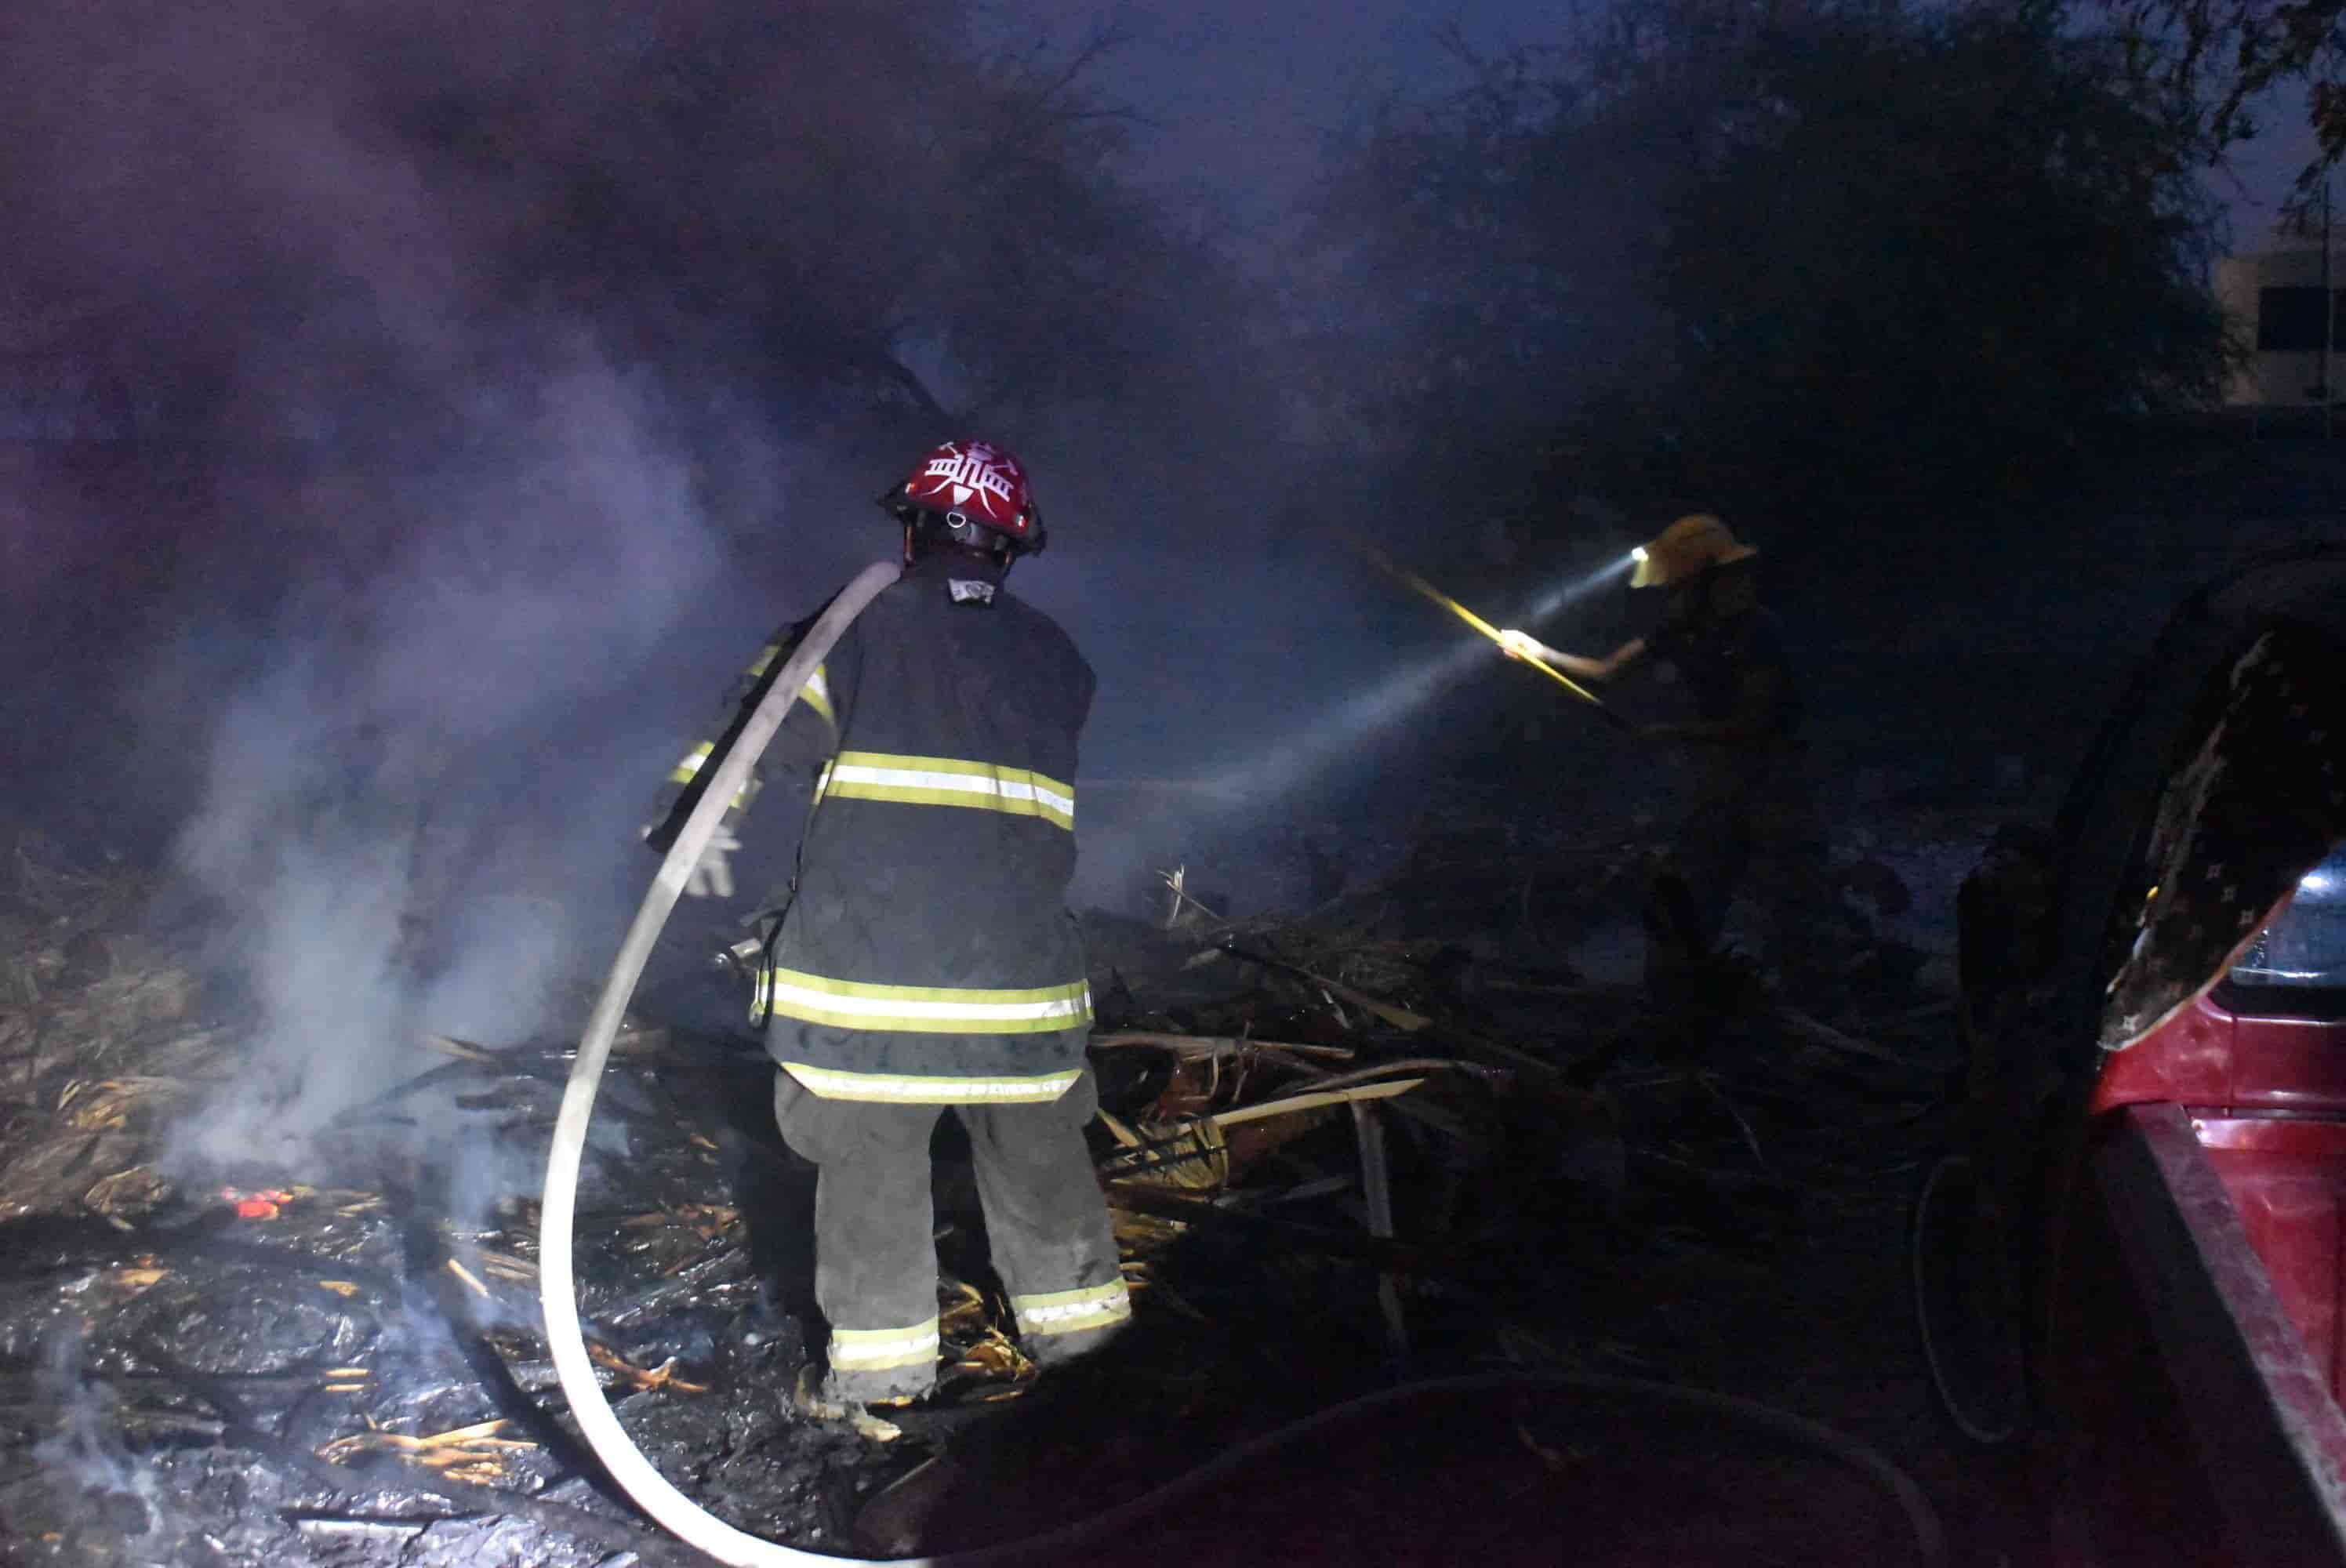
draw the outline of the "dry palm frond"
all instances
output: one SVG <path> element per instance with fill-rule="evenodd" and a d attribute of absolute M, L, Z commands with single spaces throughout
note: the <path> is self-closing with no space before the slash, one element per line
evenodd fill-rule
<path fill-rule="evenodd" d="M 100 1179 L 85 1192 L 82 1201 L 86 1208 L 107 1217 L 144 1215 L 158 1207 L 168 1197 L 173 1190 L 170 1183 L 142 1163 Z"/>
<path fill-rule="evenodd" d="M 1111 1194 L 1110 1216 L 1120 1254 L 1128 1258 L 1143 1257 L 1162 1249 L 1188 1232 L 1188 1222 L 1117 1206 Z"/>
<path fill-rule="evenodd" d="M 977 1288 L 964 1281 L 948 1279 L 940 1282 L 940 1335 L 946 1338 L 984 1333 L 989 1321 L 984 1296 Z"/>
<path fill-rule="evenodd" d="M 709 1385 L 690 1382 L 675 1375 L 678 1361 L 673 1357 L 656 1368 L 646 1369 L 635 1366 L 608 1347 L 598 1342 L 590 1342 L 587 1347 L 591 1361 L 617 1374 L 617 1380 L 638 1390 L 669 1390 L 688 1393 L 706 1393 Z"/>
<path fill-rule="evenodd" d="M 1168 1127 L 1143 1124 L 1137 1133 L 1103 1110 L 1099 1117 L 1129 1154 L 1113 1156 L 1110 1167 L 1119 1178 L 1141 1184 L 1196 1191 L 1217 1189 L 1227 1182 L 1230 1171 L 1227 1138 L 1212 1118 L 1199 1118 Z"/>
<path fill-rule="evenodd" d="M 539 1278 L 538 1268 L 536 1263 L 527 1259 L 481 1248 L 476 1254 L 484 1274 L 493 1278 L 517 1283 L 535 1283 Z"/>
<path fill-rule="evenodd" d="M 132 1114 L 150 1098 L 184 1096 L 192 1087 L 183 1080 L 155 1076 L 130 1075 L 102 1080 L 75 1079 L 61 1091 L 56 1109 L 66 1125 L 83 1131 L 115 1130 L 126 1127 Z"/>
<path fill-rule="evenodd" d="M 1229 1055 L 1251 1051 L 1349 1061 L 1359 1054 L 1353 1048 L 1231 1037 L 1213 1037 L 1157 1032 L 1126 1031 L 1092 1036 L 1088 1044 L 1092 1049 L 1149 1045 L 1168 1049 L 1185 1057 Z"/>
<path fill-rule="evenodd" d="M 536 1442 L 497 1436 L 509 1423 L 498 1419 L 419 1438 L 376 1429 L 333 1441 L 318 1451 L 320 1457 L 338 1464 L 362 1453 L 389 1453 L 406 1461 L 475 1484 L 492 1484 L 503 1477 L 505 1453 L 536 1448 Z"/>
<path fill-rule="evenodd" d="M 981 1290 L 963 1280 L 940 1281 L 940 1335 L 953 1359 L 946 1372 L 1023 1385 L 1035 1379 L 1039 1370 L 1001 1325 L 1001 1314 Z"/>

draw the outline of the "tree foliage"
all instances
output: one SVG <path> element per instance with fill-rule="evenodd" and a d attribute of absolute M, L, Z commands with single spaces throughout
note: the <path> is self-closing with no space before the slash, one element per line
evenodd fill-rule
<path fill-rule="evenodd" d="M 2124 36 L 2132 75 L 2188 131 L 2204 160 L 2219 162 L 2229 149 L 2260 133 L 2251 109 L 2257 98 L 2284 83 L 2303 83 L 2317 151 L 2296 177 L 2296 199 L 2300 205 L 2346 151 L 2346 0 L 2101 0 Z"/>
<path fill-rule="evenodd" d="M 2221 366 L 2219 323 L 2203 281 L 2212 215 L 2178 162 L 2173 125 L 2129 96 L 2118 51 L 2037 8 L 1926 9 L 1806 0 L 1760 8 L 1726 0 L 1629 0 L 1592 18 L 1565 49 L 1474 61 L 1473 86 L 1428 112 L 1392 117 L 1367 143 L 1334 192 L 1329 225 L 1369 285 L 1373 323 L 1342 378 L 1362 426 L 1435 436 L 1443 483 L 1532 510 L 1581 489 L 1655 501 L 1661 495 L 1806 511 L 1889 489 L 1979 494 L 2055 456 L 2099 424 L 2206 395 Z"/>

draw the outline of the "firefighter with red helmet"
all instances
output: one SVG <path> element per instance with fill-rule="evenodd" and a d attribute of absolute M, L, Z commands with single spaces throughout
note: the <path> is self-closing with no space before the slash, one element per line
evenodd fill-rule
<path fill-rule="evenodd" d="M 785 1142 L 819 1167 L 815 1209 L 816 1298 L 830 1326 L 827 1376 L 802 1378 L 793 1400 L 801 1410 L 892 1435 L 865 1407 L 915 1400 L 933 1389 L 940 1350 L 928 1145 L 941 1111 L 950 1106 L 967 1132 L 989 1242 L 1026 1352 L 1045 1367 L 1093 1350 L 1128 1321 L 1130 1308 L 1108 1216 L 1082 1132 L 1097 1105 L 1084 1052 L 1092 1014 L 1080 934 L 1065 901 L 1076 859 L 1074 823 L 1077 741 L 1094 694 L 1095 675 L 1062 628 L 1005 587 L 1011 565 L 1046 543 L 1025 468 L 1008 452 L 981 441 L 938 445 L 881 503 L 903 528 L 905 572 L 860 615 L 813 675 L 760 765 L 767 773 L 797 772 L 812 797 L 792 886 L 759 969 L 758 1004 L 777 1072 L 776 1113 Z M 718 733 L 681 761 L 654 847 L 668 844 L 800 633 L 791 627 L 762 650 Z M 729 828 L 749 806 L 748 789 L 729 809 Z"/>
<path fill-rule="evenodd" d="M 1848 924 L 1827 876 L 1830 839 L 1810 787 L 1800 728 L 1802 707 L 1778 623 L 1759 599 L 1756 549 L 1739 540 L 1719 517 L 1706 513 L 1682 516 L 1637 551 L 1632 588 L 1662 588 L 1667 597 L 1661 627 L 1598 658 L 1565 653 L 1515 629 L 1501 633 L 1501 646 L 1510 657 L 1544 662 L 1577 680 L 1606 684 L 1653 660 L 1676 668 L 1696 708 L 1693 719 L 1642 728 L 1645 738 L 1681 747 L 1692 767 L 1691 799 L 1646 909 L 1648 985 L 1668 991 L 1715 946 L 1747 870 L 1767 913 L 1770 952 L 1785 979 L 1805 987 L 1829 983 Z"/>

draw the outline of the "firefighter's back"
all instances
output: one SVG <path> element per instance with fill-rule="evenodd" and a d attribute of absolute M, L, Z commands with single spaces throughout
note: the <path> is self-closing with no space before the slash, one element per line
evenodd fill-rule
<path fill-rule="evenodd" d="M 771 1043 L 781 1060 L 926 1075 L 940 1071 L 1052 1071 L 1080 1059 L 1082 947 L 1064 902 L 1075 862 L 1074 820 L 1078 740 L 1095 679 L 1069 636 L 1047 616 L 992 583 L 985 597 L 943 561 L 920 562 L 866 610 L 826 666 L 839 748 L 818 784 L 794 899 L 775 954 L 779 971 L 834 998 L 795 1008 L 779 995 Z M 954 998 L 1000 993 L 1006 1001 L 973 1003 L 968 1030 L 954 1028 Z M 847 1000 L 864 1011 L 856 1021 L 839 1015 Z"/>

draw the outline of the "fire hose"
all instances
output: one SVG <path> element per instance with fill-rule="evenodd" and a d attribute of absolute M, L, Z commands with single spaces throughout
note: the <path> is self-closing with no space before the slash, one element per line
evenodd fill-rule
<path fill-rule="evenodd" d="M 582 1036 L 555 1127 L 542 1200 L 539 1267 L 546 1335 L 560 1387 L 588 1445 L 613 1478 L 650 1517 L 688 1545 L 733 1568 L 820 1568 L 850 1559 L 793 1548 L 746 1533 L 710 1514 L 663 1477 L 633 1443 L 607 1400 L 585 1345 L 576 1308 L 573 1244 L 576 1189 L 585 1141 L 604 1067 L 628 1003 L 661 931 L 723 814 L 816 667 L 862 609 L 901 575 L 894 563 L 877 563 L 860 573 L 829 605 L 787 660 L 709 781 L 659 867 L 616 957 Z M 1647 1399 L 1739 1421 L 1825 1451 L 1869 1477 L 1894 1497 L 1916 1538 L 1918 1563 L 1933 1568 L 1946 1563 L 1947 1543 L 1935 1512 L 1913 1481 L 1872 1448 L 1787 1411 L 1727 1396 L 1641 1380 L 1517 1369 L 1423 1380 L 1384 1390 L 1323 1410 L 1244 1442 L 1137 1499 L 1039 1535 L 971 1552 L 898 1561 L 877 1568 L 973 1568 L 1036 1562 L 1038 1553 L 1089 1542 L 1239 1472 L 1270 1454 L 1342 1423 L 1413 1400 L 1511 1390 L 1549 1390 Z"/>

